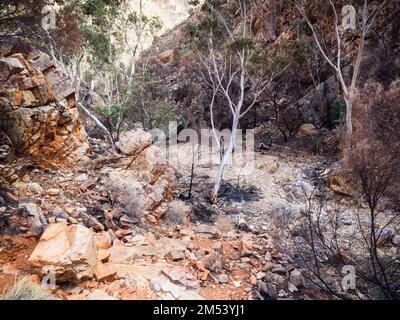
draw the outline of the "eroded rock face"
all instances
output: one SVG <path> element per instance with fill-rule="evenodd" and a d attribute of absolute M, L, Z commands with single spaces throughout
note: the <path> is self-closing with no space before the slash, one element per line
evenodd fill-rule
<path fill-rule="evenodd" d="M 32 156 L 38 160 L 57 163 L 65 161 L 74 162 L 84 159 L 89 148 L 86 138 L 86 134 L 80 122 L 78 109 L 76 105 L 74 89 L 69 78 L 57 64 L 53 62 L 47 54 L 39 51 L 35 51 L 27 54 L 14 54 L 0 58 L 0 128 L 9 138 L 16 153 Z"/>
<path fill-rule="evenodd" d="M 81 225 L 73 225 L 67 226 L 66 224 L 58 223 L 49 226 L 43 234 L 37 246 L 28 260 L 35 266 L 42 268 L 42 274 L 49 274 L 54 271 L 57 282 L 72 281 L 76 281 L 93 278 L 94 270 L 97 260 L 97 250 L 94 236 L 91 230 Z"/>

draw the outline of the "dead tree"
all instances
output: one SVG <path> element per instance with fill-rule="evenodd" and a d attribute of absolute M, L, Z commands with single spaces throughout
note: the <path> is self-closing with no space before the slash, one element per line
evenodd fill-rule
<path fill-rule="evenodd" d="M 211 12 L 222 26 L 226 42 L 229 47 L 225 50 L 221 49 L 215 45 L 213 32 L 210 28 L 207 44 L 208 49 L 207 54 L 200 54 L 201 61 L 206 69 L 206 76 L 204 77 L 213 91 L 212 99 L 210 104 L 211 124 L 217 145 L 221 147 L 218 135 L 217 135 L 214 122 L 214 107 L 216 96 L 220 96 L 224 101 L 232 118 L 230 139 L 225 141 L 226 149 L 221 159 L 216 177 L 214 186 L 211 193 L 210 199 L 212 203 L 216 203 L 223 176 L 225 167 L 231 156 L 236 144 L 236 135 L 240 119 L 250 111 L 256 104 L 259 100 L 262 93 L 266 90 L 273 80 L 280 72 L 275 73 L 271 72 L 268 76 L 263 78 L 251 69 L 251 60 L 255 52 L 255 40 L 252 28 L 253 24 L 253 5 L 254 1 L 247 0 L 236 0 L 234 3 L 240 18 L 239 27 L 235 29 L 235 23 L 231 24 L 221 10 L 211 7 Z"/>

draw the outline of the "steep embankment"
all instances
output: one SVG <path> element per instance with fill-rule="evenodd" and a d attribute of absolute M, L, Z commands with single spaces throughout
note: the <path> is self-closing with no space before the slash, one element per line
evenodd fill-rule
<path fill-rule="evenodd" d="M 301 112 L 302 123 L 312 123 L 318 128 L 331 126 L 330 109 L 334 101 L 342 96 L 333 69 L 320 57 L 312 52 L 307 56 L 302 56 L 306 49 L 312 47 L 313 39 L 307 26 L 294 6 L 288 1 L 275 0 L 273 1 L 264 1 L 261 7 L 254 8 L 254 38 L 263 39 L 267 48 L 273 49 L 279 47 L 289 54 L 291 48 L 296 47 L 300 65 L 293 65 L 283 74 L 275 80 L 261 101 L 259 106 L 260 121 L 254 123 L 252 112 L 243 122 L 243 126 L 261 126 L 266 123 L 274 127 L 270 120 L 274 118 L 268 108 L 273 93 L 277 92 L 278 101 L 283 98 Z M 195 27 L 203 20 L 207 13 L 201 10 L 191 15 L 189 19 L 157 39 L 145 56 L 151 56 L 157 78 L 163 86 L 167 86 L 169 98 L 176 102 L 181 124 L 196 128 L 200 123 L 207 126 L 210 122 L 208 109 L 211 93 L 199 72 L 202 68 L 199 58 L 190 46 L 191 39 L 186 31 L 189 24 Z M 361 67 L 361 72 L 358 83 L 360 87 L 368 81 L 379 82 L 387 85 L 400 75 L 399 40 L 399 7 L 397 1 L 390 1 L 377 18 L 373 27 L 367 38 L 367 42 Z M 305 1 L 307 11 L 319 30 L 323 30 L 324 42 L 334 57 L 335 37 L 333 25 L 333 17 L 321 2 Z M 359 34 L 355 31 L 344 34 L 342 41 L 343 68 L 346 81 L 350 81 L 351 74 L 359 40 Z M 217 100 L 215 109 L 217 125 L 222 128 L 229 126 L 229 117 L 225 116 L 223 101 Z M 371 10 L 376 7 L 379 1 L 370 1 Z M 338 10 L 348 2 L 337 1 Z M 318 82 L 319 90 L 316 89 L 314 80 Z"/>

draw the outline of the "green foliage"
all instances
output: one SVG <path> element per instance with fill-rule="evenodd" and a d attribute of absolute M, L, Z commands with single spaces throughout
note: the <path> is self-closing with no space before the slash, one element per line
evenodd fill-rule
<path fill-rule="evenodd" d="M 290 65 L 294 67 L 300 67 L 304 64 L 308 50 L 306 44 L 299 40 L 287 40 L 276 44 L 268 49 L 269 54 L 272 64 L 281 68 Z"/>
<path fill-rule="evenodd" d="M 150 128 L 159 128 L 168 124 L 168 122 L 176 120 L 176 106 L 174 102 L 170 101 L 165 101 L 167 102 L 160 101 L 154 105 L 153 111 L 151 115 L 150 121 L 145 125 Z"/>
<path fill-rule="evenodd" d="M 226 45 L 227 49 L 233 52 L 236 52 L 248 49 L 254 49 L 255 45 L 255 41 L 253 38 L 247 37 L 248 38 L 242 37 L 236 37 L 231 41 L 229 41 Z"/>
<path fill-rule="evenodd" d="M 118 115 L 121 108 L 121 105 L 120 105 L 116 103 L 106 106 L 100 109 L 99 112 L 104 116 L 108 118 L 116 118 Z"/>
<path fill-rule="evenodd" d="M 205 51 L 208 47 L 207 42 L 211 35 L 215 46 L 220 46 L 224 45 L 228 35 L 226 27 L 219 17 L 218 17 L 212 12 L 208 11 L 207 15 L 198 23 L 188 23 L 185 29 L 186 37 L 189 41 L 189 45 L 193 48 L 200 51 Z M 234 16 L 228 12 L 224 12 L 224 18 L 229 29 L 233 29 L 232 26 L 234 23 Z"/>
<path fill-rule="evenodd" d="M 316 153 L 319 154 L 321 150 L 322 141 L 322 137 L 320 133 L 317 133 L 313 138 L 313 148 Z"/>
<path fill-rule="evenodd" d="M 342 117 L 345 112 L 346 108 L 345 104 L 343 100 L 339 98 L 336 98 L 332 103 L 330 107 L 329 113 L 330 121 L 332 124 L 336 124 L 340 121 Z"/>

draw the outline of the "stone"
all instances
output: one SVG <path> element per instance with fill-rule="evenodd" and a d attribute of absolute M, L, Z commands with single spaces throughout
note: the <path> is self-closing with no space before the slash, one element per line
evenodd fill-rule
<path fill-rule="evenodd" d="M 379 234 L 379 238 L 377 240 L 377 245 L 380 246 L 384 246 L 393 242 L 394 235 L 394 231 L 392 229 L 386 228 L 385 229 L 377 231 L 377 234 Z"/>
<path fill-rule="evenodd" d="M 24 67 L 20 61 L 16 58 L 12 57 L 7 57 L 9 58 L 0 58 L 0 81 L 4 81 L 14 74 L 18 73 L 24 69 Z"/>
<path fill-rule="evenodd" d="M 151 286 L 153 290 L 159 293 L 162 292 L 171 294 L 174 299 L 181 300 L 204 300 L 204 298 L 194 291 L 187 290 L 171 282 L 167 279 L 162 277 L 156 277 L 151 280 Z"/>
<path fill-rule="evenodd" d="M 194 231 L 197 233 L 204 234 L 208 234 L 214 236 L 219 236 L 219 231 L 217 227 L 209 225 L 204 224 L 200 224 L 194 228 Z"/>
<path fill-rule="evenodd" d="M 138 218 L 136 217 L 129 217 L 131 216 L 124 214 L 120 219 L 120 223 L 124 226 L 128 227 L 139 223 L 140 222 Z"/>
<path fill-rule="evenodd" d="M 258 280 L 262 280 L 264 277 L 265 279 L 266 273 L 262 272 L 258 272 L 256 275 L 256 279 Z"/>
<path fill-rule="evenodd" d="M 117 270 L 115 266 L 115 265 L 107 263 L 103 264 L 104 263 L 98 263 L 95 268 L 94 270 L 97 281 L 105 281 L 110 282 L 114 281 L 117 274 Z"/>
<path fill-rule="evenodd" d="M 89 150 L 86 133 L 83 128 L 76 105 L 72 83 L 66 73 L 45 54 L 36 50 L 25 54 L 16 53 L 6 58 L 0 58 L 0 78 L 2 82 L 0 98 L 0 121 L 4 132 L 10 139 L 15 149 L 15 153 L 30 156 L 37 160 L 47 163 L 77 162 L 87 160 L 87 154 Z"/>
<path fill-rule="evenodd" d="M 173 226 L 174 225 L 182 225 L 187 223 L 189 214 L 190 214 L 191 208 L 184 203 L 183 201 L 179 200 L 173 200 L 172 202 L 168 203 L 168 206 L 164 216 L 164 220 L 166 224 Z"/>
<path fill-rule="evenodd" d="M 275 284 L 266 282 L 258 281 L 257 283 L 257 287 L 260 294 L 267 300 L 273 300 L 277 298 L 277 289 Z"/>
<path fill-rule="evenodd" d="M 229 277 L 227 276 L 228 275 L 222 274 L 218 276 L 218 280 L 220 284 L 224 284 L 229 282 Z"/>
<path fill-rule="evenodd" d="M 214 250 L 218 252 L 221 252 L 222 248 L 222 243 L 220 242 L 214 242 L 211 247 Z"/>
<path fill-rule="evenodd" d="M 290 272 L 290 281 L 295 287 L 299 288 L 304 286 L 304 281 L 303 277 L 301 273 L 298 269 L 295 269 Z"/>
<path fill-rule="evenodd" d="M 273 216 L 273 220 L 277 223 L 282 223 L 290 221 L 295 218 L 299 216 L 301 212 L 300 208 L 296 205 L 288 203 L 277 208 L 276 209 Z"/>
<path fill-rule="evenodd" d="M 56 188 L 51 188 L 53 189 L 49 189 L 45 192 L 49 195 L 54 196 L 59 195 L 61 190 Z"/>
<path fill-rule="evenodd" d="M 55 217 L 62 218 L 69 218 L 69 216 L 65 213 L 63 209 L 57 206 L 53 210 L 53 214 Z"/>
<path fill-rule="evenodd" d="M 50 56 L 43 52 L 37 51 L 38 52 L 33 52 L 29 58 L 29 63 L 35 68 L 42 72 L 50 68 L 51 67 L 55 67 L 55 63 L 51 60 Z"/>
<path fill-rule="evenodd" d="M 350 169 L 346 169 L 339 166 L 337 166 L 333 169 L 332 169 L 328 175 L 327 180 L 328 186 L 334 191 L 341 194 L 351 196 L 356 196 L 357 194 L 356 188 L 352 172 Z"/>
<path fill-rule="evenodd" d="M 86 299 L 89 300 L 119 300 L 109 295 L 103 291 L 98 289 L 96 289 L 88 295 Z"/>
<path fill-rule="evenodd" d="M 171 257 L 172 261 L 179 261 L 185 259 L 185 255 L 184 251 L 178 250 L 174 250 L 168 253 L 170 254 L 167 254 Z"/>
<path fill-rule="evenodd" d="M 105 180 L 105 186 L 111 193 L 115 201 L 130 218 L 125 220 L 130 224 L 136 221 L 130 219 L 139 219 L 143 217 L 148 213 L 152 212 L 158 208 L 162 203 L 170 200 L 176 187 L 176 179 L 173 171 L 171 167 L 167 166 L 161 174 L 157 174 L 152 169 L 135 166 L 135 170 L 131 169 L 126 170 L 122 169 L 110 170 Z"/>
<path fill-rule="evenodd" d="M 253 254 L 253 247 L 251 241 L 250 241 L 247 239 L 242 239 L 240 243 L 239 252 L 240 250 L 240 256 L 243 257 L 249 256 Z"/>
<path fill-rule="evenodd" d="M 294 239 L 294 243 L 298 246 L 304 245 L 306 243 L 304 238 L 300 236 L 295 236 Z"/>
<path fill-rule="evenodd" d="M 103 262 L 107 262 L 110 256 L 110 254 L 109 250 L 105 249 L 100 249 L 102 250 L 98 250 L 97 255 L 98 255 L 98 259 Z"/>
<path fill-rule="evenodd" d="M 395 235 L 392 239 L 392 243 L 397 246 L 400 246 L 400 235 Z"/>
<path fill-rule="evenodd" d="M 33 225 L 36 227 L 42 227 L 42 226 L 47 224 L 47 220 L 41 209 L 37 207 L 38 206 L 34 203 L 26 203 L 21 205 L 27 212 L 27 213 L 33 217 Z"/>
<path fill-rule="evenodd" d="M 68 226 L 61 223 L 57 223 L 49 226 L 45 231 L 40 239 L 38 244 L 28 260 L 36 267 L 41 267 L 48 270 L 53 269 L 56 274 L 56 278 L 58 282 L 69 281 L 78 281 L 93 277 L 95 264 L 97 263 L 97 252 L 92 231 L 81 225 L 74 225 Z"/>
<path fill-rule="evenodd" d="M 82 174 L 74 178 L 74 181 L 81 182 L 83 182 L 89 179 L 89 176 L 85 173 Z"/>
<path fill-rule="evenodd" d="M 306 124 L 301 125 L 295 137 L 300 139 L 306 137 L 311 137 L 315 136 L 318 132 L 317 128 L 312 124 L 308 123 L 304 123 Z"/>
<path fill-rule="evenodd" d="M 97 246 L 98 249 L 108 249 L 111 247 L 112 241 L 111 237 L 109 233 L 105 231 L 101 231 L 103 232 L 96 233 L 95 236 L 95 242 Z"/>
<path fill-rule="evenodd" d="M 122 133 L 119 140 L 115 145 L 120 149 L 123 154 L 130 156 L 134 156 L 138 154 L 151 145 L 152 141 L 152 137 L 150 133 L 145 132 L 143 129 L 139 128 L 140 129 L 125 131 L 127 132 Z"/>
<path fill-rule="evenodd" d="M 128 263 L 140 257 L 145 256 L 157 256 L 160 254 L 160 250 L 152 246 L 146 245 L 137 245 L 132 247 L 124 246 L 117 246 L 119 247 L 113 246 L 110 250 L 110 256 L 109 261 L 113 263 Z"/>
<path fill-rule="evenodd" d="M 41 186 L 41 185 L 35 182 L 32 182 L 28 184 L 28 190 L 33 193 L 37 194 L 41 194 L 44 190 Z"/>
<path fill-rule="evenodd" d="M 186 287 L 188 289 L 197 289 L 199 288 L 199 284 L 195 277 L 192 275 L 188 273 L 172 268 L 166 268 L 168 267 L 161 269 L 161 273 L 167 276 L 173 283 L 182 285 Z"/>
<path fill-rule="evenodd" d="M 122 246 L 124 247 L 115 247 L 113 246 L 110 250 L 110 254 L 109 261 L 113 263 L 127 263 L 140 256 L 140 253 L 134 248 L 128 247 Z"/>

